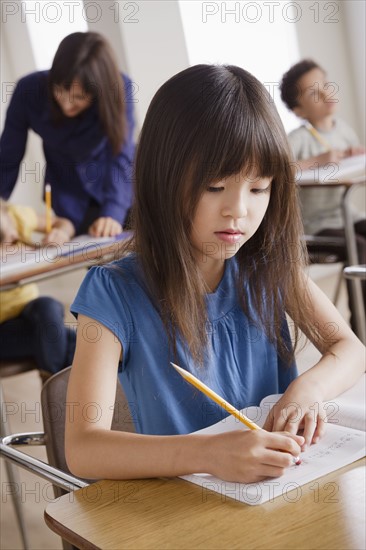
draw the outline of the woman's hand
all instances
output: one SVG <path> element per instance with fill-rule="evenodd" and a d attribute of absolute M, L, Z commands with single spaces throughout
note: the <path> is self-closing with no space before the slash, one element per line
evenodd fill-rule
<path fill-rule="evenodd" d="M 210 436 L 210 441 L 205 446 L 208 454 L 207 461 L 207 471 L 213 475 L 227 481 L 246 483 L 258 482 L 270 477 L 278 477 L 284 474 L 286 468 L 295 464 L 301 450 L 301 446 L 304 441 L 303 437 L 286 433 L 273 433 L 262 430 L 252 430 L 248 431 L 236 431 Z"/>
<path fill-rule="evenodd" d="M 306 446 L 317 442 L 324 435 L 326 427 L 326 411 L 323 406 L 323 397 L 319 390 L 313 385 L 307 386 L 300 377 L 292 382 L 284 394 L 271 410 L 265 422 L 263 429 L 270 431 L 285 431 L 293 435 L 301 431 L 305 440 L 302 450 L 304 451 Z"/>
<path fill-rule="evenodd" d="M 97 237 L 104 237 L 115 236 L 121 233 L 123 229 L 121 224 L 113 218 L 109 217 L 100 217 L 94 221 L 92 225 L 89 227 L 88 232 L 90 236 Z"/>

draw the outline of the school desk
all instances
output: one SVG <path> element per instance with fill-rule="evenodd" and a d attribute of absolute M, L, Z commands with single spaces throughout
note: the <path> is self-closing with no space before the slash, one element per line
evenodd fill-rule
<path fill-rule="evenodd" d="M 330 190 L 335 187 L 344 187 L 344 193 L 342 199 L 342 210 L 344 223 L 345 237 L 345 241 L 349 265 L 359 265 L 359 261 L 356 244 L 356 240 L 352 212 L 352 198 L 355 192 L 361 187 L 365 187 L 366 183 L 366 175 L 354 178 L 335 180 L 334 181 L 326 180 L 314 181 L 314 179 L 307 179 L 303 177 L 298 180 L 298 185 L 303 188 L 326 188 Z M 366 333 L 365 310 L 360 279 L 355 278 L 350 280 L 351 292 L 351 302 L 355 317 L 356 334 L 365 345 L 366 343 Z"/>
<path fill-rule="evenodd" d="M 365 458 L 261 505 L 250 506 L 228 498 L 224 500 L 221 495 L 177 478 L 122 481 L 102 481 L 68 494 L 49 504 L 45 511 L 45 521 L 49 528 L 78 548 L 110 550 L 123 549 L 243 549 L 314 549 L 348 550 L 365 548 Z"/>
<path fill-rule="evenodd" d="M 97 263 L 111 261 L 117 258 L 120 250 L 121 244 L 125 238 L 132 234 L 126 231 L 125 237 L 115 241 L 101 239 L 90 237 L 88 242 L 81 241 L 80 247 L 76 247 L 77 237 L 72 240 L 67 248 L 68 253 L 57 253 L 53 256 L 47 247 L 34 249 L 28 246 L 13 260 L 11 249 L 1 248 L 0 290 L 7 290 L 22 285 L 61 275 L 68 272 L 86 268 Z"/>

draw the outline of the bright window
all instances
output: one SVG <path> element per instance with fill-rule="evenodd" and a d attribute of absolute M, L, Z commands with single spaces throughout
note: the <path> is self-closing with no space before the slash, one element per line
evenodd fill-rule
<path fill-rule="evenodd" d="M 73 0 L 72 2 L 56 1 L 44 1 L 26 0 L 21 2 L 22 8 L 22 19 L 27 25 L 33 50 L 37 70 L 45 70 L 50 68 L 55 54 L 59 44 L 64 37 L 74 32 L 84 32 L 88 30 L 87 17 L 93 17 L 91 10 L 93 6 L 90 7 L 90 14 L 86 11 L 82 0 Z"/>
<path fill-rule="evenodd" d="M 252 73 L 266 86 L 274 100 L 287 132 L 299 126 L 299 121 L 282 103 L 278 89 L 278 85 L 284 72 L 300 59 L 296 33 L 296 20 L 298 16 L 294 2 L 285 3 L 260 0 L 252 1 L 207 2 L 183 0 L 179 2 L 189 59 L 191 65 L 202 63 L 213 63 L 238 65 Z"/>

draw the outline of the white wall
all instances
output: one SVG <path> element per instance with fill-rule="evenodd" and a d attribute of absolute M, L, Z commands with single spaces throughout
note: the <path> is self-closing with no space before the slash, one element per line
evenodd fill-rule
<path fill-rule="evenodd" d="M 2 130 L 5 119 L 6 110 L 11 96 L 11 92 L 14 88 L 18 78 L 37 69 L 32 51 L 30 39 L 26 24 L 22 22 L 21 9 L 21 4 L 19 0 L 9 2 L 3 2 L 1 6 L 1 21 L 0 25 L 1 45 L 0 71 L 1 83 L 1 98 L 0 125 Z M 11 197 L 12 202 L 32 205 L 36 210 L 41 211 L 41 190 L 42 184 L 41 173 L 44 162 L 40 139 L 31 131 L 27 144 L 26 154 L 23 160 L 17 185 Z"/>
<path fill-rule="evenodd" d="M 348 0 L 342 2 L 341 8 L 344 18 L 348 57 L 353 83 L 357 83 L 354 87 L 355 95 L 355 107 L 357 115 L 357 130 L 362 143 L 366 145 L 366 116 L 365 99 L 366 95 L 365 78 L 366 56 L 366 39 L 365 35 L 366 31 L 365 27 L 366 17 L 366 2 L 363 0 Z"/>
<path fill-rule="evenodd" d="M 174 1 L 149 1 L 128 3 L 137 6 L 133 14 L 131 9 L 120 12 L 119 24 L 129 72 L 136 86 L 135 106 L 138 123 L 141 127 L 147 109 L 152 98 L 159 87 L 169 78 L 181 70 L 189 66 L 188 56 L 185 41 L 178 2 Z M 127 4 L 120 1 L 120 5 Z"/>

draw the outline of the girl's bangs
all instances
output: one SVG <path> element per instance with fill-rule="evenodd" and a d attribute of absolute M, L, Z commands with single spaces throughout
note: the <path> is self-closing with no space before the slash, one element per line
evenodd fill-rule
<path fill-rule="evenodd" d="M 247 108 L 241 103 L 232 107 L 232 117 L 213 117 L 209 128 L 205 129 L 204 139 L 200 136 L 201 146 L 197 148 L 196 159 L 202 185 L 218 181 L 238 173 L 243 177 L 271 177 L 275 178 L 282 173 L 288 161 L 287 151 L 283 134 L 278 125 L 276 118 L 267 106 L 265 112 L 259 113 Z M 228 110 L 222 110 L 226 115 Z"/>

